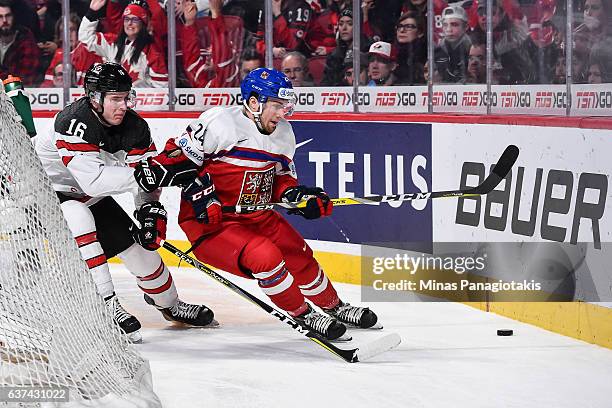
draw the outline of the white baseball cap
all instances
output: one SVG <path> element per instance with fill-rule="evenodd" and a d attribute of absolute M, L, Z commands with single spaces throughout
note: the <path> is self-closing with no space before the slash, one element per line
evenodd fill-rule
<path fill-rule="evenodd" d="M 394 60 L 391 51 L 391 44 L 387 42 L 381 41 L 379 41 L 372 44 L 369 49 L 369 54 L 371 54 L 378 55 L 390 60 Z"/>
<path fill-rule="evenodd" d="M 442 15 L 443 19 L 454 18 L 462 20 L 462 21 L 467 22 L 468 20 L 467 14 L 465 10 L 461 5 L 456 4 L 447 7 L 442 11 Z"/>

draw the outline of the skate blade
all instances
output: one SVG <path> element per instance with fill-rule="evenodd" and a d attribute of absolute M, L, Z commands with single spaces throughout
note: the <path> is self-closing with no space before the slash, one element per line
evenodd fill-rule
<path fill-rule="evenodd" d="M 135 344 L 142 344 L 142 342 L 143 342 L 141 333 L 138 331 L 133 332 L 128 334 L 126 334 L 130 343 Z"/>
<path fill-rule="evenodd" d="M 172 326 L 178 328 L 192 328 L 209 329 L 213 329 L 220 328 L 220 323 L 215 319 L 212 320 L 208 325 L 204 326 L 200 326 L 187 324 L 182 322 L 176 321 L 172 319 L 167 317 L 165 315 L 163 316 L 168 322 L 172 323 Z"/>
<path fill-rule="evenodd" d="M 352 336 L 347 332 L 338 338 L 333 340 L 328 340 L 331 342 L 338 343 L 342 343 L 352 341 Z"/>

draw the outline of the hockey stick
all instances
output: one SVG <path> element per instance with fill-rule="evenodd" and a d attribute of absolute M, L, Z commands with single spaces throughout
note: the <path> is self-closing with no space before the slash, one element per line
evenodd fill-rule
<path fill-rule="evenodd" d="M 363 204 L 375 204 L 387 202 L 410 201 L 414 200 L 444 198 L 451 197 L 466 197 L 484 195 L 490 193 L 506 176 L 516 161 L 519 153 L 518 147 L 514 145 L 509 145 L 504 151 L 491 172 L 480 185 L 464 189 L 435 192 L 410 193 L 393 195 L 374 195 L 366 197 L 356 198 L 335 198 L 330 200 L 334 206 L 343 206 Z M 255 205 L 246 205 L 224 206 L 223 213 L 244 213 L 262 210 L 273 210 L 301 208 L 305 207 L 307 200 L 297 202 L 293 202 L 285 203 L 281 202 Z"/>
<path fill-rule="evenodd" d="M 268 313 L 298 332 L 305 336 L 333 354 L 350 363 L 362 361 L 389 350 L 397 346 L 401 341 L 399 335 L 395 333 L 389 334 L 355 349 L 341 349 L 337 347 L 329 341 L 319 336 L 316 332 L 304 327 L 289 316 L 281 312 L 248 292 L 222 276 L 198 260 L 186 254 L 163 239 L 157 238 L 158 244 L 182 260 L 203 272 L 239 295 L 255 304 Z"/>

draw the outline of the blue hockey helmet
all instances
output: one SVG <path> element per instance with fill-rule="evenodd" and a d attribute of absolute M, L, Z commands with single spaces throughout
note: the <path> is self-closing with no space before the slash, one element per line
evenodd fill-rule
<path fill-rule="evenodd" d="M 241 84 L 241 94 L 245 105 L 250 97 L 254 93 L 260 103 L 264 103 L 271 97 L 287 101 L 295 104 L 296 95 L 290 80 L 285 74 L 275 69 L 263 68 L 257 68 L 249 73 L 243 80 Z"/>

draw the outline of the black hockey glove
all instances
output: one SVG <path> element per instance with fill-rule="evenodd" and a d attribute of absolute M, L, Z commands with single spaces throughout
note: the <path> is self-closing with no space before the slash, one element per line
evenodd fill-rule
<path fill-rule="evenodd" d="M 157 242 L 157 238 L 165 239 L 166 235 L 167 213 L 162 204 L 158 202 L 150 202 L 142 205 L 141 208 L 134 212 L 134 216 L 140 224 L 140 228 L 133 224 L 130 228 L 134 241 L 147 250 L 153 251 L 161 247 Z"/>
<path fill-rule="evenodd" d="M 308 219 L 315 219 L 331 215 L 333 208 L 333 202 L 331 202 L 329 197 L 321 188 L 317 187 L 295 186 L 286 189 L 281 196 L 281 200 L 284 202 L 298 202 L 308 198 L 305 208 L 290 209 L 287 214 L 296 214 Z"/>
<path fill-rule="evenodd" d="M 180 186 L 188 184 L 194 180 L 197 176 L 197 165 L 190 160 L 178 150 L 170 153 L 164 152 L 157 156 L 148 158 L 138 163 L 135 168 L 134 176 L 139 186 L 146 192 L 151 192 L 160 187 L 173 186 Z"/>
<path fill-rule="evenodd" d="M 222 216 L 222 206 L 216 194 L 214 184 L 210 175 L 207 172 L 204 176 L 197 178 L 190 184 L 183 188 L 182 195 L 182 199 L 190 203 L 193 209 L 197 221 L 206 224 L 212 224 L 221 222 Z"/>

